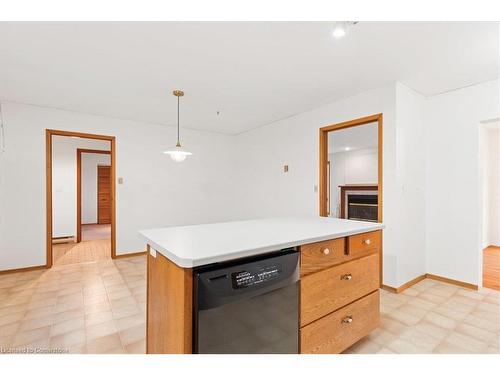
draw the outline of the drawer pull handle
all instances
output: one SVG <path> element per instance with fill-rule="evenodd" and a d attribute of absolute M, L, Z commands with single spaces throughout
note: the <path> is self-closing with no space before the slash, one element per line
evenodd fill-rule
<path fill-rule="evenodd" d="M 326 249 L 322 249 L 324 250 L 322 251 L 324 255 L 328 255 L 330 253 L 330 249 L 328 248 L 324 248 Z"/>
<path fill-rule="evenodd" d="M 352 279 L 352 275 L 350 274 L 345 274 L 340 277 L 342 279 L 340 280 L 344 280 L 348 281 Z"/>
<path fill-rule="evenodd" d="M 352 315 L 351 315 L 344 317 L 341 322 L 343 323 L 341 324 L 351 324 L 353 321 L 353 319 Z"/>
<path fill-rule="evenodd" d="M 366 239 L 362 242 L 366 245 L 370 245 L 371 244 L 371 240 L 370 239 Z"/>

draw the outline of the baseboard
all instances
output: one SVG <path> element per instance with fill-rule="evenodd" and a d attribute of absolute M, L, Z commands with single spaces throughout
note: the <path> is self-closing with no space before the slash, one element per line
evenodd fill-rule
<path fill-rule="evenodd" d="M 386 290 L 393 293 L 400 293 L 417 283 L 427 278 L 462 287 L 475 290 L 478 290 L 478 286 L 474 284 L 464 282 L 453 279 L 448 278 L 432 274 L 426 273 L 415 278 L 407 282 L 399 287 L 394 287 L 386 285 L 382 285 L 382 289 Z"/>
<path fill-rule="evenodd" d="M 397 288 L 382 284 L 381 289 L 394 293 L 398 293 Z"/>
<path fill-rule="evenodd" d="M 144 251 L 143 251 L 141 252 L 130 253 L 117 255 L 116 254 L 115 259 L 116 259 L 132 257 L 137 256 L 144 255 L 148 252 Z"/>
<path fill-rule="evenodd" d="M 425 276 L 427 278 L 447 283 L 459 286 L 470 289 L 477 290 L 478 290 L 478 285 L 473 284 L 457 280 L 444 277 L 432 274 L 426 273 Z"/>
<path fill-rule="evenodd" d="M 4 270 L 0 270 L 0 275 L 8 274 L 13 273 L 24 272 L 37 270 L 41 269 L 45 269 L 48 267 L 45 265 L 41 265 L 39 266 L 34 266 L 22 268 L 12 269 Z"/>

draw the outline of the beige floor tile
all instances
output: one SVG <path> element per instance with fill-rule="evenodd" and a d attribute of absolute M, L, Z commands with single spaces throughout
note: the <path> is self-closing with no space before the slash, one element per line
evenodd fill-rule
<path fill-rule="evenodd" d="M 54 324 L 60 323 L 65 321 L 81 317 L 85 316 L 84 315 L 84 310 L 81 308 L 76 308 L 78 309 L 74 309 L 54 314 Z"/>
<path fill-rule="evenodd" d="M 380 349 L 377 353 L 378 354 L 398 354 L 394 352 L 389 349 L 384 347 L 385 348 Z"/>
<path fill-rule="evenodd" d="M 129 344 L 140 340 L 145 338 L 146 334 L 146 327 L 145 323 L 141 324 L 141 325 L 128 328 L 124 330 L 119 331 L 120 338 L 122 343 L 124 346 Z"/>
<path fill-rule="evenodd" d="M 421 317 L 416 316 L 412 314 L 409 314 L 403 311 L 402 312 L 401 308 L 394 310 L 391 314 L 391 318 L 397 320 L 397 321 L 406 325 L 409 326 L 417 324 L 421 319 Z"/>
<path fill-rule="evenodd" d="M 59 323 L 53 325 L 51 331 L 51 337 L 56 336 L 70 332 L 82 329 L 84 328 L 84 318 L 85 317 L 81 316 L 79 317 L 63 321 Z"/>
<path fill-rule="evenodd" d="M 45 327 L 22 332 L 18 332 L 14 337 L 12 344 L 15 348 L 22 345 L 26 345 L 33 342 L 38 341 L 49 338 L 50 327 Z"/>
<path fill-rule="evenodd" d="M 414 297 L 416 298 L 412 298 L 410 301 L 409 300 L 405 306 L 410 306 L 418 308 L 424 310 L 428 311 L 438 306 L 438 304 L 424 299 L 419 297 Z"/>
<path fill-rule="evenodd" d="M 458 325 L 457 321 L 453 319 L 431 311 L 424 317 L 424 320 L 428 321 L 428 322 L 443 328 L 452 330 L 453 329 Z"/>
<path fill-rule="evenodd" d="M 20 323 L 19 331 L 26 331 L 44 327 L 50 327 L 52 324 L 54 319 L 52 315 L 48 315 L 36 318 L 27 320 L 22 320 Z"/>
<path fill-rule="evenodd" d="M 402 338 L 398 338 L 398 339 L 392 341 L 387 347 L 388 349 L 400 354 L 419 354 L 426 353 L 429 351 L 427 351 L 423 348 L 418 346 L 414 343 L 403 339 Z"/>
<path fill-rule="evenodd" d="M 50 338 L 50 346 L 53 348 L 64 348 L 68 349 L 79 345 L 85 343 L 86 337 L 85 330 L 81 329 L 75 331 L 69 332 L 55 336 Z"/>
<path fill-rule="evenodd" d="M 112 320 L 113 320 L 113 316 L 112 312 L 110 310 L 106 311 L 96 312 L 90 313 L 85 315 L 85 323 L 87 327 L 90 326 L 106 322 Z"/>
<path fill-rule="evenodd" d="M 125 306 L 114 308 L 113 306 L 112 311 L 113 315 L 115 319 L 119 319 L 125 317 L 133 315 L 135 315 L 141 312 L 136 302 L 135 304 L 130 304 Z"/>
<path fill-rule="evenodd" d="M 114 321 L 110 320 L 105 322 L 89 326 L 86 327 L 87 340 L 91 340 L 96 339 L 100 337 L 107 336 L 113 334 L 117 332 L 117 329 Z"/>
<path fill-rule="evenodd" d="M 84 296 L 84 305 L 87 306 L 100 303 L 107 303 L 108 301 L 108 296 L 106 293 L 102 294 L 100 293 L 95 295 L 89 294 L 88 296 Z"/>
<path fill-rule="evenodd" d="M 407 328 L 408 330 L 408 326 L 398 321 L 397 321 L 391 317 L 381 317 L 380 322 L 380 328 L 386 330 L 395 335 L 398 336 L 403 333 Z"/>
<path fill-rule="evenodd" d="M 18 331 L 21 324 L 22 323 L 16 322 L 5 325 L 1 326 L 0 327 L 0 337 L 11 336 L 15 334 Z"/>
<path fill-rule="evenodd" d="M 122 346 L 119 335 L 117 333 L 102 337 L 87 341 L 87 347 L 86 349 L 88 353 L 98 354 L 99 353 L 104 353 L 118 348 L 122 348 Z"/>
<path fill-rule="evenodd" d="M 482 310 L 497 314 L 500 316 L 500 304 L 490 303 L 486 301 L 483 300 L 481 303 L 477 304 L 477 308 L 478 310 Z"/>
<path fill-rule="evenodd" d="M 9 315 L 15 313 L 21 312 L 25 312 L 27 309 L 28 304 L 20 304 L 16 305 L 11 305 L 1 308 L 0 309 L 0 319 L 2 316 Z M 1 297 L 0 299 L 1 301 Z"/>
<path fill-rule="evenodd" d="M 438 326 L 426 320 L 423 320 L 413 327 L 419 331 L 424 333 L 438 340 L 442 340 L 451 333 L 451 330 Z"/>
<path fill-rule="evenodd" d="M 145 339 L 127 345 L 125 348 L 126 352 L 130 354 L 145 354 L 146 350 L 146 343 Z"/>
<path fill-rule="evenodd" d="M 481 353 L 485 351 L 489 344 L 466 335 L 461 334 L 457 332 L 452 332 L 444 341 L 454 346 L 463 348 L 469 351 L 476 353 Z"/>
<path fill-rule="evenodd" d="M 466 354 L 473 353 L 473 351 L 468 350 L 458 346 L 449 343 L 449 342 L 443 341 L 445 342 L 440 343 L 433 352 L 435 353 L 448 354 Z"/>
<path fill-rule="evenodd" d="M 137 314 L 121 318 L 116 320 L 116 325 L 118 330 L 123 330 L 143 324 L 145 322 L 145 318 L 143 314 L 139 313 L 140 314 Z"/>
<path fill-rule="evenodd" d="M 470 314 L 466 316 L 462 322 L 469 325 L 485 330 L 495 333 L 498 332 L 498 324 L 487 319 L 482 318 L 471 314 Z"/>
<path fill-rule="evenodd" d="M 1 316 L 0 319 L 0 326 L 1 326 L 18 322 L 25 316 L 25 313 L 23 312 L 17 312 L 7 315 Z"/>
<path fill-rule="evenodd" d="M 106 311 L 111 311 L 111 306 L 108 301 L 103 303 L 98 303 L 90 305 L 85 306 L 84 309 L 86 314 L 101 312 Z"/>
<path fill-rule="evenodd" d="M 374 341 L 382 346 L 389 344 L 389 343 L 397 338 L 397 336 L 386 330 L 381 328 L 377 328 L 368 336 L 370 340 Z"/>
<path fill-rule="evenodd" d="M 441 339 L 432 336 L 420 329 L 418 329 L 415 325 L 404 332 L 400 337 L 402 339 L 407 341 L 411 343 L 417 347 L 429 353 L 436 348 L 441 341 Z"/>
<path fill-rule="evenodd" d="M 496 335 L 495 333 L 464 323 L 460 323 L 455 330 L 455 332 L 466 335 L 478 340 L 488 343 L 495 339 Z"/>

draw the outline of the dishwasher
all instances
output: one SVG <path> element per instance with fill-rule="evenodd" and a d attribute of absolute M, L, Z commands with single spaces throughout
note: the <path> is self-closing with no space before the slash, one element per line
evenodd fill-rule
<path fill-rule="evenodd" d="M 193 353 L 208 354 L 251 354 L 258 353 L 279 354 L 291 354 L 298 353 L 299 317 L 299 253 L 296 247 L 261 256 L 196 268 L 193 273 L 194 283 L 193 306 Z"/>

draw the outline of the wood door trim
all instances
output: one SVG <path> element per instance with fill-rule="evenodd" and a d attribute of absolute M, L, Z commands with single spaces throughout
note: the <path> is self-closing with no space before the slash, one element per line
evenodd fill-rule
<path fill-rule="evenodd" d="M 328 132 L 335 131 L 376 122 L 378 123 L 378 210 L 378 222 L 382 222 L 383 218 L 383 113 L 372 115 L 339 123 L 321 127 L 319 130 L 319 212 L 320 216 L 327 216 L 327 188 L 328 184 L 327 179 L 328 145 Z M 381 247 L 380 252 L 380 284 L 382 287 L 383 279 L 383 253 Z"/>
<path fill-rule="evenodd" d="M 52 135 L 75 137 L 110 141 L 111 169 L 111 255 L 112 259 L 116 259 L 116 177 L 116 138 L 113 136 L 100 135 L 78 132 L 57 130 L 53 129 L 46 129 L 45 133 L 46 137 L 46 263 L 45 267 L 49 268 L 53 266 L 52 251 L 52 235 L 53 231 L 52 220 Z"/>
<path fill-rule="evenodd" d="M 81 220 L 81 153 L 107 154 L 111 155 L 111 151 L 89 149 L 77 148 L 77 243 L 81 242 L 81 225 L 82 227 Z"/>

